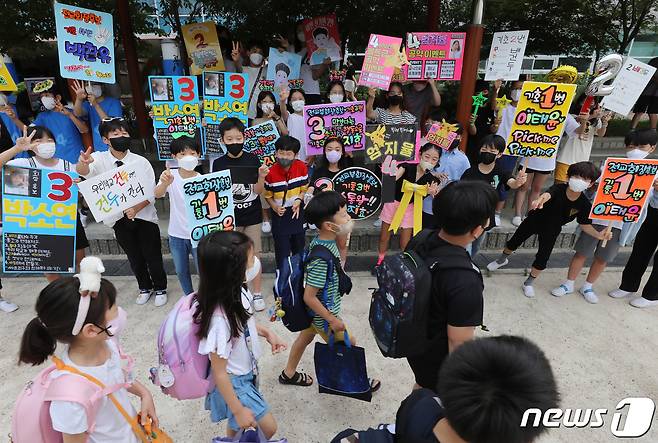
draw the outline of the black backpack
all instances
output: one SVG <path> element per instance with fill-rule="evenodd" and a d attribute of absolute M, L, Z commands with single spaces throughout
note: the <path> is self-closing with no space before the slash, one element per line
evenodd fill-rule
<path fill-rule="evenodd" d="M 433 278 L 442 278 L 446 275 L 443 271 L 458 269 L 470 270 L 479 274 L 479 270 L 465 254 L 461 254 L 453 248 L 441 247 L 430 250 L 427 245 L 432 236 L 438 235 L 438 231 L 424 230 L 412 239 L 405 251 L 385 258 L 381 265 L 376 268 L 378 288 L 373 291 L 369 314 L 369 322 L 379 349 L 385 357 L 401 358 L 420 354 L 426 349 L 432 339 L 428 326 L 429 313 L 431 306 Z"/>

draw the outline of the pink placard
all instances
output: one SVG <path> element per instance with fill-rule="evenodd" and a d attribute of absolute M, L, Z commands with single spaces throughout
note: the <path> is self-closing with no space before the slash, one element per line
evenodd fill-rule
<path fill-rule="evenodd" d="M 393 75 L 396 67 L 396 55 L 399 51 L 403 39 L 394 37 L 375 34 L 371 34 L 368 45 L 366 49 L 362 70 L 359 77 L 358 84 L 363 86 L 388 90 Z"/>
<path fill-rule="evenodd" d="M 426 137 L 428 142 L 438 146 L 445 150 L 449 149 L 452 143 L 457 137 L 458 134 L 454 132 L 442 133 L 442 126 L 440 123 L 436 123 L 431 126 Z"/>
<path fill-rule="evenodd" d="M 461 76 L 466 33 L 407 33 L 406 54 L 410 64 L 403 67 L 403 74 L 407 80 L 433 79 L 438 80 L 460 80 Z"/>
<path fill-rule="evenodd" d="M 346 152 L 365 149 L 365 124 L 366 120 L 365 101 L 340 103 L 304 106 L 303 116 L 304 115 L 306 139 L 306 152 L 308 156 L 322 154 L 326 137 L 342 137 L 344 146 Z"/>

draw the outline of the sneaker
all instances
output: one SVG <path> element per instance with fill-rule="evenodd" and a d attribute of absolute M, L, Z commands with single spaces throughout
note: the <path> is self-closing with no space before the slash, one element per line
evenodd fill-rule
<path fill-rule="evenodd" d="M 528 285 L 522 284 L 522 288 L 525 296 L 529 298 L 533 298 L 535 297 L 535 293 L 534 288 L 532 285 Z"/>
<path fill-rule="evenodd" d="M 573 293 L 573 289 L 564 284 L 559 285 L 561 286 L 555 288 L 551 290 L 551 294 L 556 297 L 561 297 L 565 295 Z"/>
<path fill-rule="evenodd" d="M 261 228 L 262 232 L 265 233 L 271 233 L 272 227 L 271 228 L 271 223 L 268 221 L 263 221 Z"/>
<path fill-rule="evenodd" d="M 382 224 L 382 220 L 380 219 L 378 219 L 374 221 L 373 224 L 374 227 L 381 228 Z"/>
<path fill-rule="evenodd" d="M 634 307 L 639 308 L 644 308 L 656 306 L 658 305 L 658 300 L 649 300 L 643 297 L 639 297 L 632 300 L 631 300 L 629 304 Z"/>
<path fill-rule="evenodd" d="M 254 294 L 253 299 L 253 303 L 254 309 L 258 312 L 265 310 L 265 303 L 263 298 L 261 294 Z"/>
<path fill-rule="evenodd" d="M 155 303 L 154 303 L 156 307 L 160 307 L 166 305 L 168 300 L 167 294 L 167 290 L 158 290 L 160 291 L 155 291 Z"/>
<path fill-rule="evenodd" d="M 592 304 L 595 304 L 599 302 L 599 299 L 597 295 L 592 288 L 588 288 L 588 289 L 581 288 L 580 291 L 579 291 L 586 301 Z"/>
<path fill-rule="evenodd" d="M 140 290 L 138 297 L 136 299 L 135 303 L 138 305 L 145 305 L 149 300 L 152 294 L 152 290 Z"/>
<path fill-rule="evenodd" d="M 511 221 L 512 225 L 516 226 L 517 227 L 521 225 L 522 221 L 522 217 L 520 216 L 514 216 Z"/>
<path fill-rule="evenodd" d="M 17 305 L 6 300 L 2 299 L 1 301 L 0 299 L 0 311 L 7 313 L 10 313 L 15 311 L 19 308 L 18 307 Z"/>
<path fill-rule="evenodd" d="M 487 265 L 487 269 L 490 271 L 494 271 L 502 267 L 507 265 L 509 262 L 509 260 L 508 259 L 504 259 L 506 260 L 502 263 L 499 263 L 499 262 L 495 260 L 491 262 Z"/>
<path fill-rule="evenodd" d="M 609 296 L 613 298 L 623 298 L 629 295 L 633 294 L 633 292 L 630 292 L 619 289 L 616 289 L 608 293 Z"/>
<path fill-rule="evenodd" d="M 496 228 L 497 227 L 501 226 L 501 215 L 499 213 L 495 213 L 494 219 L 495 223 Z"/>

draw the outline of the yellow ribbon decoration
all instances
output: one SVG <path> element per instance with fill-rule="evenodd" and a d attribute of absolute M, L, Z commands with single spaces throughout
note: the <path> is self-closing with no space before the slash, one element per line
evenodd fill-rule
<path fill-rule="evenodd" d="M 423 198 L 428 195 L 428 186 L 412 183 L 404 179 L 402 187 L 403 197 L 390 225 L 389 229 L 396 233 L 400 226 L 407 208 L 413 195 L 414 200 L 413 217 L 413 235 L 415 235 L 421 231 L 422 227 L 422 206 Z"/>

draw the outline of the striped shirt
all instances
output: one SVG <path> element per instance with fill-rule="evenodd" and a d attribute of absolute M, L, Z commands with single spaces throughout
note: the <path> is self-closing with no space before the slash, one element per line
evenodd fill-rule
<path fill-rule="evenodd" d="M 302 198 L 308 188 L 309 181 L 307 168 L 305 163 L 295 159 L 287 171 L 277 162 L 271 167 L 264 184 L 265 190 L 263 196 L 274 200 L 277 205 L 285 207 L 291 207 L 296 199 Z"/>
<path fill-rule="evenodd" d="M 327 277 L 327 267 L 329 264 L 324 260 L 320 258 L 315 258 L 310 261 L 306 267 L 306 276 L 305 283 L 315 288 L 319 288 L 317 295 L 324 307 L 328 309 L 335 317 L 339 317 L 342 300 L 342 296 L 339 292 L 339 277 L 334 264 L 332 263 L 333 268 L 331 272 L 330 282 L 327 286 L 326 296 L 323 292 Z M 340 263 L 340 257 L 338 248 L 336 242 L 332 240 L 321 240 L 316 236 L 311 242 L 309 246 L 309 251 L 316 245 L 321 245 L 327 247 L 334 256 L 335 263 Z M 321 316 L 317 315 L 313 318 L 313 323 L 319 330 L 324 330 L 327 325 L 326 321 Z"/>
<path fill-rule="evenodd" d="M 387 125 L 408 124 L 416 124 L 416 117 L 412 114 L 405 110 L 400 113 L 402 114 L 395 114 L 391 113 L 388 109 L 382 108 L 376 108 L 374 111 L 377 115 L 375 119 L 376 123 Z"/>

